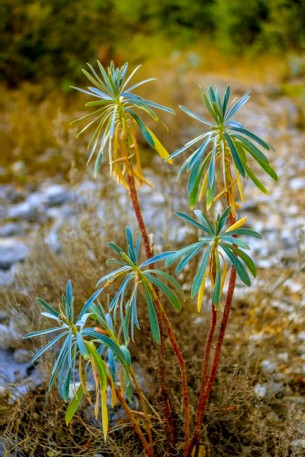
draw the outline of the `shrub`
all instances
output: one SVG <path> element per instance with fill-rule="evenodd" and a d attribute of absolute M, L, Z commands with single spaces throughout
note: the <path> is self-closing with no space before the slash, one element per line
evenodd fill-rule
<path fill-rule="evenodd" d="M 200 89 L 205 107 L 209 113 L 211 121 L 181 105 L 182 111 L 209 128 L 170 155 L 139 114 L 143 112 L 155 121 L 160 121 L 157 111 L 173 112 L 168 108 L 134 94 L 135 89 L 152 79 L 129 85 L 136 69 L 128 76 L 128 64 L 117 69 L 112 62 L 106 70 L 99 61 L 97 71 L 89 64 L 89 71 L 83 70 L 92 85 L 85 89 L 77 89 L 95 99 L 86 104 L 95 110 L 80 119 L 90 121 L 80 130 L 79 135 L 94 125 L 94 131 L 88 146 L 90 160 L 95 157 L 95 176 L 99 171 L 102 160 L 107 153 L 110 173 L 128 191 L 140 232 L 136 240 L 128 227 L 126 231 L 126 248 L 110 242 L 114 255 L 107 263 L 115 268 L 98 280 L 99 289 L 85 302 L 76 320 L 71 280 L 56 308 L 41 298 L 37 299 L 44 310 L 42 315 L 54 321 L 55 327 L 27 334 L 29 338 L 56 332 L 56 336 L 35 354 L 34 361 L 61 340 L 61 347 L 53 367 L 49 388 L 53 385 L 56 379 L 61 397 L 68 402 L 71 385 L 74 393 L 66 412 L 66 423 L 70 423 L 84 396 L 91 404 L 92 398 L 87 387 L 87 381 L 92 375 L 95 383 L 95 415 L 101 414 L 105 441 L 108 433 L 108 414 L 107 391 L 111 392 L 111 407 L 120 402 L 134 428 L 146 454 L 153 457 L 156 451 L 152 422 L 157 419 L 155 411 L 150 409 L 132 366 L 131 342 L 136 343 L 136 330 L 142 329 L 138 317 L 138 307 L 146 305 L 151 334 L 159 353 L 159 375 L 163 404 L 158 414 L 162 419 L 169 449 L 177 447 L 182 441 L 183 457 L 198 457 L 201 452 L 201 430 L 206 407 L 216 376 L 233 297 L 237 276 L 248 287 L 251 283 L 250 275 L 256 276 L 255 264 L 247 252 L 251 248 L 241 237 L 261 238 L 259 234 L 245 226 L 246 217 L 236 218 L 244 200 L 243 179 L 249 177 L 263 193 L 268 191 L 252 169 L 253 159 L 273 180 L 278 178 L 264 152 L 272 150 L 271 146 L 234 119 L 234 115 L 245 105 L 249 98 L 248 92 L 239 100 L 230 101 L 230 86 L 222 97 L 217 88 Z M 138 134 L 169 163 L 177 156 L 192 148 L 190 153 L 178 173 L 189 172 L 188 190 L 190 209 L 206 201 L 206 213 L 198 208 L 194 210 L 195 219 L 186 213 L 178 212 L 179 218 L 199 229 L 198 241 L 179 250 L 154 253 L 143 218 L 138 198 L 138 189 L 145 184 L 149 184 L 142 171 L 140 150 L 138 146 Z M 201 256 L 192 282 L 191 295 L 197 298 L 197 306 L 200 313 L 207 281 L 211 289 L 211 319 L 202 359 L 202 368 L 197 405 L 190 405 L 189 385 L 186 363 L 164 305 L 168 301 L 177 312 L 181 309 L 184 293 L 178 281 L 164 269 L 155 269 L 155 264 L 164 262 L 168 266 L 178 261 L 176 275 L 196 256 Z M 182 431 L 175 426 L 175 415 L 168 387 L 170 380 L 165 369 L 164 352 L 165 338 L 169 341 L 180 369 L 181 392 L 184 414 Z M 139 396 L 142 415 L 138 416 L 128 403 L 132 396 L 131 385 Z M 108 292 L 109 285 L 117 285 L 107 308 L 102 297 Z M 222 207 L 220 214 L 213 218 L 215 202 Z M 141 260 L 141 240 L 143 241 L 146 260 Z M 191 407 L 196 408 L 196 417 L 192 420 Z M 75 383 L 75 373 L 78 369 L 79 383 Z"/>

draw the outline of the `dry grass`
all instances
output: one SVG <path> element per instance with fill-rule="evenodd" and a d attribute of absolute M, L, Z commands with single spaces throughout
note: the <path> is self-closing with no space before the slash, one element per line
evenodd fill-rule
<path fill-rule="evenodd" d="M 298 357 L 297 339 L 287 338 L 287 333 L 301 331 L 302 322 L 296 320 L 293 325 L 287 323 L 285 316 L 272 308 L 274 296 L 265 294 L 264 287 L 270 290 L 270 282 L 275 278 L 263 279 L 261 285 L 249 295 L 235 302 L 224 347 L 220 369 L 207 412 L 202 437 L 207 457 L 237 456 L 242 457 L 279 457 L 302 456 L 301 450 L 290 444 L 303 435 L 304 421 L 300 399 L 305 398 L 304 379 L 294 373 L 289 361 Z M 16 446 L 19 455 L 27 457 L 93 455 L 100 451 L 104 456 L 127 457 L 141 456 L 141 448 L 132 430 L 124 418 L 116 423 L 105 445 L 98 423 L 92 421 L 87 405 L 83 406 L 69 427 L 64 424 L 65 404 L 60 400 L 56 388 L 49 394 L 44 383 L 10 405 L 4 398 L 0 403 L 0 426 L 8 448 Z M 55 255 L 38 240 L 30 258 L 20 270 L 15 289 L 6 292 L 4 298 L 6 305 L 19 323 L 19 331 L 23 333 L 47 324 L 41 321 L 35 296 L 40 295 L 51 303 L 56 302 L 69 277 L 73 280 L 76 302 L 80 306 L 94 290 L 96 280 L 105 272 L 105 262 L 108 254 L 106 243 L 110 239 L 122 243 L 120 230 L 114 232 L 112 227 L 98 223 L 92 215 L 80 216 L 78 227 L 66 227 L 61 238 L 63 249 L 60 255 Z M 181 314 L 169 312 L 188 364 L 191 401 L 195 406 L 199 380 L 200 365 L 204 339 L 208 326 L 208 312 L 199 317 L 194 312 L 192 303 L 186 303 Z M 132 344 L 131 349 L 136 366 L 141 366 L 141 374 L 144 378 L 149 400 L 156 409 L 160 407 L 159 392 L 155 374 L 157 362 L 156 349 L 148 335 L 147 319 L 144 312 L 139 312 L 143 330 L 137 335 L 137 344 Z M 278 379 L 274 373 L 266 374 L 261 369 L 261 361 L 274 358 L 283 351 L 289 352 L 289 359 L 278 366 L 283 386 L 279 394 L 259 398 L 253 389 L 257 384 L 268 386 Z M 166 349 L 166 363 L 177 430 L 181 430 L 182 410 L 179 382 L 179 370 L 168 345 Z M 166 438 L 157 424 L 154 430 L 157 454 L 161 456 L 166 446 Z M 47 381 L 51 368 L 51 354 L 44 356 L 43 369 Z M 38 340 L 26 343 L 30 348 L 44 343 Z M 266 338 L 258 340 L 249 336 L 264 333 Z M 171 455 L 179 455 L 178 450 L 173 450 Z M 286 289 L 284 280 L 280 292 Z M 282 270 L 282 280 L 287 272 Z"/>

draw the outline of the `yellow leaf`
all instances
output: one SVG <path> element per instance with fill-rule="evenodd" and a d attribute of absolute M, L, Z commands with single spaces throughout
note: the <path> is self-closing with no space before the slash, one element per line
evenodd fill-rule
<path fill-rule="evenodd" d="M 108 418 L 107 399 L 107 389 L 105 386 L 105 388 L 102 392 L 101 398 L 102 414 L 102 423 L 104 439 L 106 442 L 108 431 L 108 427 L 109 423 Z"/>
<path fill-rule="evenodd" d="M 147 127 L 146 127 L 149 133 L 153 139 L 155 147 L 155 149 L 164 160 L 168 158 L 170 154 L 167 151 L 162 144 L 151 130 Z M 168 163 L 172 164 L 172 159 L 171 159 L 167 161 Z"/>
<path fill-rule="evenodd" d="M 196 455 L 198 455 L 198 457 L 206 457 L 206 450 L 205 446 L 201 445 L 199 445 L 198 454 L 196 454 L 194 453 L 198 450 L 195 448 L 192 453 L 192 457 Z"/>
<path fill-rule="evenodd" d="M 225 261 L 224 260 L 223 267 L 222 275 L 221 279 L 220 294 L 221 297 L 223 290 L 225 281 L 227 273 L 227 265 Z"/>
<path fill-rule="evenodd" d="M 242 226 L 243 226 L 247 219 L 247 216 L 244 217 L 236 222 L 225 231 L 228 232 L 229 232 L 239 228 Z"/>
<path fill-rule="evenodd" d="M 136 177 L 141 183 L 141 184 L 144 183 L 150 187 L 153 188 L 153 185 L 146 179 L 133 167 L 133 172 Z"/>
<path fill-rule="evenodd" d="M 208 181 L 208 173 L 206 173 L 204 178 L 203 181 L 200 192 L 198 201 L 200 202 L 202 200 L 203 196 L 204 196 Z"/>
<path fill-rule="evenodd" d="M 238 171 L 237 170 L 236 176 L 237 180 L 237 184 L 238 188 L 242 203 L 244 203 L 245 200 L 244 197 L 242 186 L 240 178 L 240 175 Z"/>
<path fill-rule="evenodd" d="M 197 302 L 197 311 L 200 312 L 201 310 L 202 305 L 204 296 L 205 286 L 206 277 L 204 274 L 204 277 L 199 289 L 198 297 Z"/>

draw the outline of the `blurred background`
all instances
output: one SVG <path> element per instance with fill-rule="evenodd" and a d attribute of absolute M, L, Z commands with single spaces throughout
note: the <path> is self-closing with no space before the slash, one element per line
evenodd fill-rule
<path fill-rule="evenodd" d="M 71 139 L 74 133 L 69 126 L 70 121 L 83 104 L 84 96 L 80 97 L 70 86 L 87 84 L 81 70 L 89 62 L 93 65 L 98 58 L 105 66 L 113 59 L 118 66 L 127 61 L 132 66 L 144 64 L 138 78 L 156 77 L 161 79 L 147 89 L 161 103 L 176 107 L 180 103 L 185 103 L 197 84 L 202 83 L 198 75 L 214 73 L 230 82 L 230 78 L 246 81 L 251 85 L 257 82 L 268 84 L 277 83 L 277 88 L 290 96 L 304 97 L 303 79 L 305 72 L 305 0 L 248 0 L 247 7 L 242 0 L 155 0 L 93 0 L 89 2 L 85 0 L 2 0 L 0 7 L 0 140 L 1 147 L 0 164 L 0 179 L 23 181 L 34 172 L 66 172 L 71 163 L 71 157 L 77 161 L 81 145 L 75 146 Z M 214 84 L 215 77 L 210 77 L 209 83 Z M 191 83 L 187 77 L 190 73 L 193 77 Z M 170 140 L 169 147 L 176 147 Z"/>

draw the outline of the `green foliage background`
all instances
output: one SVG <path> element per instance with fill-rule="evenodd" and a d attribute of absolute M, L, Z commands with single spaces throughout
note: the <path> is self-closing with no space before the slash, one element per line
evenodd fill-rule
<path fill-rule="evenodd" d="M 87 61 L 98 58 L 106 63 L 134 37 L 158 35 L 168 39 L 181 46 L 196 40 L 203 35 L 209 37 L 221 49 L 230 53 L 261 52 L 278 53 L 291 50 L 297 51 L 305 48 L 305 13 L 304 0 L 248 0 L 246 4 L 243 0 L 163 0 L 93 0 L 89 2 L 85 0 L 3 0 L 0 4 L 0 78 L 13 86 L 24 80 L 56 79 L 64 84 L 66 78 L 74 81 L 81 76 L 79 69 Z"/>

